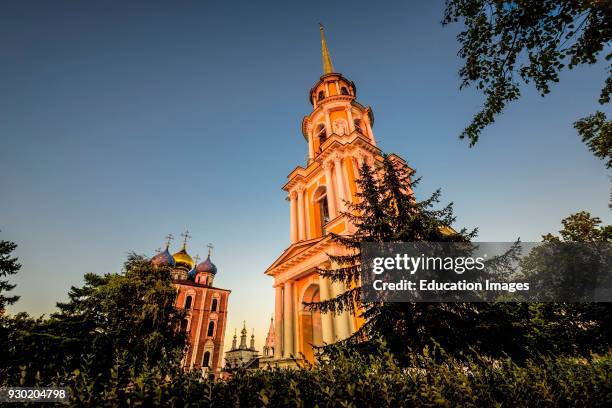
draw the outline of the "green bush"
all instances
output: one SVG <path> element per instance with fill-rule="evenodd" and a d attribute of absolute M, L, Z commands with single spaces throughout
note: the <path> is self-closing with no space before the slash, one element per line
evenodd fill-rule
<path fill-rule="evenodd" d="M 361 354 L 340 349 L 320 364 L 298 369 L 264 369 L 256 371 L 241 371 L 227 381 L 209 381 L 201 379 L 196 373 L 185 373 L 180 368 L 163 361 L 136 376 L 129 387 L 118 387 L 119 382 L 109 381 L 102 392 L 92 392 L 91 379 L 85 372 L 77 371 L 58 382 L 69 386 L 73 391 L 71 406 L 110 406 L 251 407 L 413 407 L 417 406 L 454 407 L 496 407 L 519 406 L 539 407 L 572 406 L 585 407 L 610 406 L 612 402 L 612 352 L 588 358 L 548 357 L 528 361 L 520 367 L 509 359 L 497 360 L 474 359 L 464 362 L 438 354 L 434 356 L 427 350 L 413 356 L 409 369 L 397 365 L 389 353 Z M 117 378 L 119 373 L 113 373 L 110 378 Z"/>

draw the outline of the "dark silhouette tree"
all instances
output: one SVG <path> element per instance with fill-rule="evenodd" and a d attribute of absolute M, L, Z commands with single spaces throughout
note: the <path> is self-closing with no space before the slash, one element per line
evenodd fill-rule
<path fill-rule="evenodd" d="M 375 171 L 365 161 L 360 170 L 358 200 L 356 204 L 347 202 L 348 210 L 345 214 L 356 227 L 356 234 L 348 235 L 331 234 L 332 239 L 348 250 L 348 255 L 329 255 L 331 268 L 318 270 L 321 276 L 335 282 L 341 282 L 347 289 L 333 298 L 317 302 L 307 303 L 307 307 L 326 313 L 336 314 L 345 311 L 362 317 L 366 321 L 346 342 L 366 346 L 371 339 L 382 338 L 399 359 L 405 357 L 410 348 L 417 349 L 437 342 L 450 349 L 457 349 L 465 341 L 458 333 L 469 330 L 470 317 L 475 317 L 477 311 L 473 304 L 463 303 L 407 303 L 363 302 L 360 282 L 361 264 L 361 243 L 366 242 L 469 242 L 476 234 L 476 230 L 470 231 L 463 229 L 458 232 L 451 228 L 454 219 L 452 203 L 442 208 L 435 208 L 440 196 L 439 190 L 423 201 L 418 201 L 412 192 L 419 180 L 410 181 L 413 171 L 392 155 L 385 155 L 381 168 Z"/>
<path fill-rule="evenodd" d="M 20 270 L 21 266 L 18 262 L 18 259 L 12 255 L 13 252 L 18 246 L 13 242 L 5 240 L 0 240 L 0 278 L 6 277 L 10 275 L 15 275 Z M 6 306 L 13 304 L 19 299 L 19 296 L 7 296 L 7 292 L 8 292 L 15 288 L 16 284 L 11 284 L 8 280 L 0 279 L 0 312 L 0 317 L 4 314 Z"/>

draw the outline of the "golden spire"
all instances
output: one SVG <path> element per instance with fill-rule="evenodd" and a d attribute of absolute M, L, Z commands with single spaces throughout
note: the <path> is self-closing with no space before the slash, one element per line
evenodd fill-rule
<path fill-rule="evenodd" d="M 334 72 L 334 70 L 329 51 L 327 47 L 324 31 L 323 25 L 319 22 L 321 39 L 322 53 L 322 57 L 323 71 L 324 75 L 329 74 Z"/>

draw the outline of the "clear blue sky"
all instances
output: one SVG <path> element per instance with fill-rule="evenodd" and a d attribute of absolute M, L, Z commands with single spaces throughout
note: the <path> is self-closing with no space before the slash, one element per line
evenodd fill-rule
<path fill-rule="evenodd" d="M 583 208 L 611 222 L 608 204 L 609 179 L 603 165 L 588 152 L 570 125 L 577 118 L 593 111 L 606 74 L 601 64 L 562 74 L 562 82 L 544 99 L 529 89 L 519 103 L 512 104 L 472 150 L 456 136 L 482 102 L 476 92 L 458 90 L 457 26 L 443 28 L 440 24 L 443 2 L 265 2 L 120 2 L 4 1 L 0 7 L 0 238 L 16 241 L 23 268 L 14 281 L 21 299 L 10 312 L 49 313 L 72 285 L 81 285 L 83 273 L 119 271 L 128 251 L 151 255 L 169 232 L 193 231 L 189 252 L 205 255 L 207 242 L 215 243 L 213 259 L 219 268 L 216 285 L 231 289 L 228 336 L 246 320 L 249 327 L 255 326 L 259 349 L 273 311 L 272 279 L 262 273 L 289 243 L 288 205 L 280 188 L 291 170 L 303 162 L 308 149 L 300 132 L 301 118 L 310 111 L 307 93 L 321 73 L 318 21 L 324 22 L 335 68 L 356 82 L 359 102 L 373 107 L 376 118 L 374 132 L 382 149 L 402 155 L 424 178 L 417 193 L 422 197 L 441 186 L 444 200 L 456 202 L 457 226 L 480 227 L 480 241 L 539 240 L 541 234 L 560 229 L 560 219 Z"/>

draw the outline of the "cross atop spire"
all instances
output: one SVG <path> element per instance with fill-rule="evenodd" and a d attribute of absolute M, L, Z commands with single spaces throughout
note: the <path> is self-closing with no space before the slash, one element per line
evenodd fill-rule
<path fill-rule="evenodd" d="M 214 247 L 212 243 L 210 243 L 207 245 L 208 251 L 208 256 L 210 259 L 212 252 L 212 250 Z"/>
<path fill-rule="evenodd" d="M 183 248 L 186 248 L 186 244 L 188 240 L 188 239 L 192 238 L 189 231 L 188 230 L 184 230 L 186 231 L 181 234 L 180 235 L 184 238 L 183 243 Z"/>
<path fill-rule="evenodd" d="M 320 29 L 321 40 L 322 52 L 322 57 L 323 71 L 324 75 L 329 74 L 334 72 L 334 68 L 332 63 L 330 54 L 327 45 L 325 37 L 323 24 L 319 23 Z"/>
<path fill-rule="evenodd" d="M 199 263 L 200 257 L 197 253 L 194 258 L 195 263 L 193 264 L 196 265 Z"/>
<path fill-rule="evenodd" d="M 172 234 L 168 234 L 165 236 L 166 242 L 166 249 L 168 249 L 172 240 L 174 239 L 174 236 Z"/>

